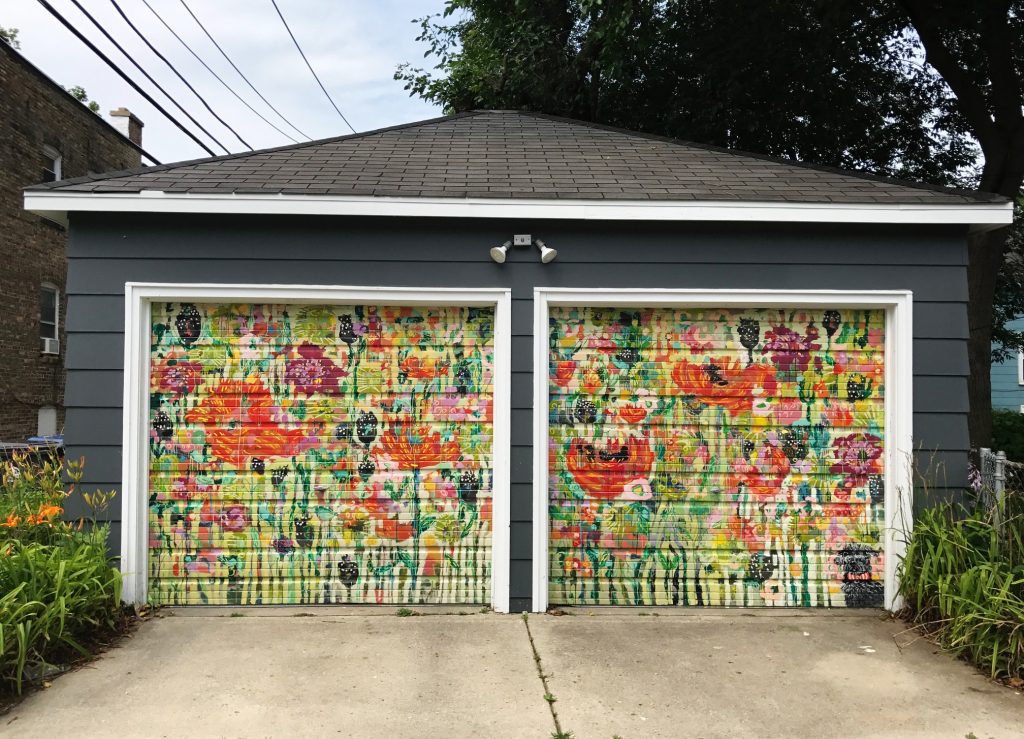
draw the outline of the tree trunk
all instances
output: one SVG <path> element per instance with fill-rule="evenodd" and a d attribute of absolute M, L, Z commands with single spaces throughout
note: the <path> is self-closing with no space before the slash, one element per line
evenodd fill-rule
<path fill-rule="evenodd" d="M 968 428 L 971 446 L 975 448 L 991 446 L 992 438 L 991 360 L 993 300 L 997 275 L 1003 262 L 1007 231 L 1001 229 L 993 231 L 971 235 L 968 242 L 968 256 L 969 260 L 968 279 L 969 301 L 968 309 L 969 331 L 968 353 L 970 374 L 968 384 L 970 409 L 968 419 Z"/>

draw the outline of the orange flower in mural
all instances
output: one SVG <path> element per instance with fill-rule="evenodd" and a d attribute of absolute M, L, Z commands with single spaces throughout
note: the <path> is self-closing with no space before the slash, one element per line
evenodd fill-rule
<path fill-rule="evenodd" d="M 647 415 L 647 411 L 643 407 L 637 406 L 624 406 L 619 409 L 618 415 L 628 424 L 637 424 L 643 421 Z"/>
<path fill-rule="evenodd" d="M 597 498 L 611 499 L 619 496 L 627 482 L 649 476 L 654 459 L 654 454 L 646 437 L 630 436 L 625 443 L 609 440 L 604 449 L 596 449 L 594 445 L 578 438 L 572 440 L 566 455 L 566 465 L 577 483 L 589 494 Z"/>
<path fill-rule="evenodd" d="M 429 358 L 422 360 L 417 356 L 410 354 L 400 363 L 400 369 L 405 375 L 411 379 L 431 379 L 442 376 L 447 376 L 449 371 L 449 365 L 434 358 Z"/>
<path fill-rule="evenodd" d="M 456 462 L 462 453 L 457 441 L 442 442 L 440 432 L 431 432 L 429 424 L 414 425 L 407 421 L 403 421 L 388 428 L 381 437 L 382 453 L 402 469 L 427 469 L 448 462 Z"/>
<path fill-rule="evenodd" d="M 682 360 L 672 368 L 672 379 L 682 394 L 694 396 L 703 403 L 724 408 L 733 416 L 751 408 L 755 392 L 759 390 L 769 395 L 774 392 L 776 385 L 772 369 L 757 365 L 744 366 L 740 361 L 724 358 L 718 361 L 695 364 Z"/>
<path fill-rule="evenodd" d="M 395 518 L 380 518 L 376 523 L 374 533 L 380 538 L 398 541 L 404 541 L 413 537 L 413 523 L 404 523 Z"/>
<path fill-rule="evenodd" d="M 554 377 L 554 382 L 561 387 L 566 387 L 573 377 L 576 369 L 576 362 L 571 360 L 559 361 L 556 365 Z"/>
<path fill-rule="evenodd" d="M 296 454 L 303 435 L 302 429 L 288 429 L 273 420 L 271 416 L 273 401 L 270 391 L 258 380 L 224 380 L 214 387 L 200 403 L 184 415 L 189 423 L 202 423 L 214 458 L 237 465 L 244 465 L 249 458 L 287 457 Z"/>

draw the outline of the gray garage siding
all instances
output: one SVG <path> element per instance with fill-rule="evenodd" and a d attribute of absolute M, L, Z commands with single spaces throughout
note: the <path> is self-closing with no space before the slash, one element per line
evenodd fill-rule
<path fill-rule="evenodd" d="M 86 455 L 85 487 L 120 488 L 124 283 L 130 281 L 365 285 L 441 287 L 512 287 L 513 303 L 511 609 L 529 609 L 531 586 L 532 293 L 535 286 L 644 288 L 907 289 L 914 291 L 914 424 L 919 470 L 934 469 L 929 492 L 918 491 L 918 506 L 965 483 L 967 439 L 966 252 L 963 228 L 726 224 L 660 224 L 421 219 L 242 217 L 73 214 L 69 252 L 67 343 L 66 435 L 70 456 Z M 512 250 L 505 265 L 494 264 L 487 250 L 517 233 L 534 233 L 560 252 L 555 263 L 540 265 L 536 250 Z M 119 519 L 117 504 L 108 517 Z"/>

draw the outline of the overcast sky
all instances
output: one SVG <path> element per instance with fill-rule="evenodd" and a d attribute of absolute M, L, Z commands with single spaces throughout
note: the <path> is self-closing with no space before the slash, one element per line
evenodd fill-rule
<path fill-rule="evenodd" d="M 357 132 L 441 115 L 439 109 L 412 97 L 392 77 L 397 65 L 406 61 L 422 65 L 424 47 L 414 41 L 419 29 L 411 20 L 443 9 L 443 0 L 277 0 L 281 11 L 328 91 Z M 269 0 L 185 0 L 195 14 L 240 69 L 275 108 L 313 139 L 349 133 L 303 62 Z M 124 105 L 144 121 L 143 147 L 164 163 L 208 155 L 167 120 L 34 0 L 1 0 L 0 26 L 18 28 L 22 54 L 52 79 L 66 87 L 80 85 L 100 104 L 102 113 Z M 116 0 L 129 18 L 209 103 L 211 107 L 255 149 L 292 143 L 257 117 L 205 70 L 140 0 Z M 246 148 L 210 115 L 199 101 L 143 43 L 117 13 L 110 0 L 78 1 L 137 61 L 232 153 Z M 179 0 L 147 0 L 169 25 L 245 100 L 281 130 L 299 139 L 251 90 L 206 37 Z M 97 30 L 70 0 L 48 1 L 173 115 L 196 130 Z M 224 153 L 216 145 L 208 144 L 218 154 Z"/>

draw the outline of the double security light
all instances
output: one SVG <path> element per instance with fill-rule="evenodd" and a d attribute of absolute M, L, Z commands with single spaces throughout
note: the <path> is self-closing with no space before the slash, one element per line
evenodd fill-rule
<path fill-rule="evenodd" d="M 500 264 L 505 263 L 507 256 L 507 251 L 514 246 L 529 246 L 535 243 L 541 254 L 541 262 L 547 264 L 554 260 L 557 256 L 557 251 L 546 246 L 542 240 L 538 239 L 534 240 L 530 234 L 516 234 L 512 241 L 507 241 L 500 246 L 491 248 L 490 255 L 493 261 Z"/>

